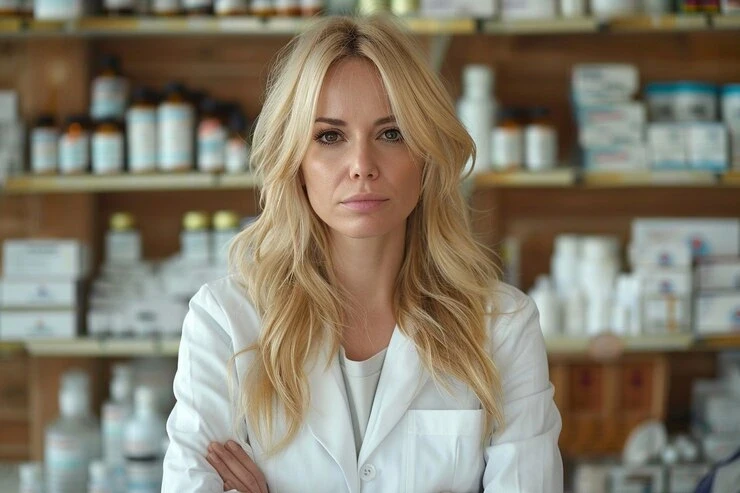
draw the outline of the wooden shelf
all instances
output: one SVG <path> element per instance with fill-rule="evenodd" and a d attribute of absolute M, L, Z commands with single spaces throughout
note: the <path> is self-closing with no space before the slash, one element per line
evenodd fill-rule
<path fill-rule="evenodd" d="M 0 18 L 0 35 L 12 35 L 21 32 L 22 26 L 22 20 L 18 18 Z"/>
<path fill-rule="evenodd" d="M 716 15 L 711 17 L 712 26 L 716 29 L 726 30 L 727 29 L 740 29 L 740 14 L 736 14 L 734 15 Z"/>
<path fill-rule="evenodd" d="M 615 18 L 606 22 L 607 29 L 613 32 L 659 31 L 689 31 L 706 30 L 710 28 L 709 17 L 704 15 L 696 14 L 697 15 L 687 14 L 683 15 L 677 14 L 667 14 L 665 15 L 643 15 Z"/>
<path fill-rule="evenodd" d="M 25 342 L 27 350 L 31 356 L 43 356 L 107 357 L 156 356 L 176 356 L 179 348 L 179 340 L 175 339 L 154 340 L 148 339 L 110 339 L 102 340 L 86 338 L 78 338 L 76 339 L 32 339 Z"/>
<path fill-rule="evenodd" d="M 483 188 L 488 187 L 569 187 L 574 185 L 576 180 L 576 170 L 571 168 L 537 172 L 516 171 L 502 172 L 490 172 L 478 174 L 475 178 L 475 186 Z"/>
<path fill-rule="evenodd" d="M 623 172 L 610 172 L 590 171 L 583 174 L 583 182 L 585 186 L 602 188 L 635 187 L 669 187 L 673 186 L 682 187 L 702 187 L 713 186 L 719 183 L 718 177 L 714 172 L 694 171 L 645 171 Z"/>
<path fill-rule="evenodd" d="M 78 176 L 25 176 L 11 177 L 7 179 L 4 188 L 0 188 L 0 193 L 15 194 L 46 193 L 78 193 L 83 192 L 95 193 L 124 191 L 181 190 L 213 189 L 224 188 L 250 188 L 256 186 L 256 182 L 253 176 L 249 174 L 227 175 L 220 175 L 192 172 L 194 173 L 126 174 L 111 176 L 82 175 Z"/>
<path fill-rule="evenodd" d="M 460 35 L 475 34 L 477 31 L 476 21 L 473 19 L 442 19 L 411 17 L 401 19 L 410 31 L 419 34 L 455 34 Z"/>
<path fill-rule="evenodd" d="M 590 17 L 582 17 L 584 18 L 537 20 L 529 20 L 511 21 L 493 20 L 484 22 L 482 32 L 488 34 L 514 34 L 518 35 L 537 34 L 583 33 L 597 32 L 599 28 L 599 23 L 597 19 Z"/>
<path fill-rule="evenodd" d="M 740 170 L 731 170 L 722 175 L 721 179 L 721 183 L 726 186 L 731 186 L 740 187 Z"/>
<path fill-rule="evenodd" d="M 657 352 L 688 351 L 692 349 L 694 338 L 694 334 L 649 335 L 632 337 L 625 337 L 621 338 L 624 350 L 626 352 L 632 353 L 637 352 Z M 548 354 L 558 355 L 573 354 L 586 354 L 591 343 L 592 339 L 588 337 L 546 337 L 546 345 Z M 740 345 L 740 340 L 738 340 L 736 345 Z"/>

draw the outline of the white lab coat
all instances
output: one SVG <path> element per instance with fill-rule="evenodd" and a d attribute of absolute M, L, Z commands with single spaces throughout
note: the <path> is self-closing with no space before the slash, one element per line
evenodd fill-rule
<path fill-rule="evenodd" d="M 444 492 L 557 493 L 563 492 L 562 463 L 557 443 L 561 427 L 561 418 L 553 400 L 553 388 L 549 381 L 545 348 L 534 303 L 520 291 L 501 283 L 495 298 L 500 314 L 490 323 L 491 349 L 502 379 L 506 426 L 485 448 L 480 440 L 484 417 L 477 397 L 461 382 L 454 384 L 451 394 L 435 384 L 422 365 L 413 342 L 396 327 L 390 341 L 361 450 L 357 456 L 350 413 L 338 358 L 334 358 L 327 371 L 325 360 L 308 370 L 311 404 L 303 426 L 291 444 L 273 457 L 267 457 L 257 441 L 238 435 L 233 423 L 235 405 L 229 391 L 228 364 L 235 352 L 256 342 L 260 328 L 258 315 L 233 278 L 228 277 L 205 285 L 191 300 L 189 313 L 185 319 L 174 386 L 177 402 L 166 424 L 170 442 L 164 461 L 163 493 L 222 493 L 224 483 L 205 459 L 209 442 L 236 439 L 264 473 L 271 493 L 343 492 L 356 493 L 440 493 Z M 252 353 L 236 358 L 233 389 L 240 384 L 253 357 Z M 277 419 L 278 433 L 282 436 L 281 422 Z"/>

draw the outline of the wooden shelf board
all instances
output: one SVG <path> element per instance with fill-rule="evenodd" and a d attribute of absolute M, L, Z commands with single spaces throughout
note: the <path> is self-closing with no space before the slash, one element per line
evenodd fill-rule
<path fill-rule="evenodd" d="M 241 173 L 239 174 L 222 174 L 218 176 L 218 188 L 234 189 L 249 188 L 255 188 L 259 185 L 258 181 L 254 175 L 250 173 Z"/>
<path fill-rule="evenodd" d="M 728 29 L 740 29 L 740 14 L 735 14 L 733 15 L 718 15 L 712 16 L 712 24 L 714 28 L 723 30 Z"/>
<path fill-rule="evenodd" d="M 88 338 L 78 338 L 76 339 L 32 339 L 25 342 L 28 352 L 33 356 L 65 356 L 88 357 L 117 357 L 140 356 L 176 356 L 179 346 L 179 340 L 122 339 L 100 340 Z"/>
<path fill-rule="evenodd" d="M 728 186 L 740 186 L 740 170 L 732 170 L 727 172 L 721 176 L 721 184 Z"/>
<path fill-rule="evenodd" d="M 575 169 L 570 168 L 568 169 L 558 169 L 549 171 L 535 172 L 518 171 L 490 172 L 478 174 L 475 178 L 475 186 L 480 188 L 491 187 L 569 187 L 574 185 L 576 174 Z"/>
<path fill-rule="evenodd" d="M 629 353 L 642 352 L 686 351 L 691 349 L 694 341 L 694 334 L 683 334 L 651 335 L 624 337 L 622 341 L 624 345 L 624 351 Z M 592 339 L 588 337 L 561 337 L 546 337 L 546 346 L 549 354 L 586 354 Z"/>
<path fill-rule="evenodd" d="M 688 15 L 667 14 L 663 15 L 644 15 L 621 17 L 611 19 L 605 23 L 609 30 L 615 32 L 654 31 L 688 31 L 705 30 L 710 27 L 708 17 L 703 15 Z"/>
<path fill-rule="evenodd" d="M 455 34 L 460 35 L 475 34 L 477 29 L 475 20 L 462 18 L 454 19 L 442 19 L 414 17 L 402 18 L 402 21 L 411 32 L 418 34 L 426 34 L 430 35 L 439 34 Z"/>
<path fill-rule="evenodd" d="M 80 176 L 20 176 L 8 178 L 1 192 L 13 194 L 38 193 L 110 192 L 117 191 L 166 190 L 199 189 L 216 188 L 216 177 L 210 174 L 194 173 L 128 174 L 109 176 L 84 175 Z"/>
<path fill-rule="evenodd" d="M 695 171 L 650 171 L 616 172 L 587 171 L 583 175 L 583 181 L 586 186 L 595 187 L 608 187 L 653 186 L 657 187 L 674 186 L 703 187 L 712 186 L 718 183 L 717 175 L 713 172 Z"/>
<path fill-rule="evenodd" d="M 0 17 L 0 34 L 4 35 L 9 34 L 15 34 L 20 32 L 22 27 L 22 19 L 13 17 L 4 18 Z"/>
<path fill-rule="evenodd" d="M 599 29 L 599 24 L 597 19 L 590 17 L 581 17 L 583 18 L 540 20 L 526 20 L 510 21 L 496 20 L 486 21 L 483 25 L 483 32 L 487 34 L 548 34 L 571 33 L 582 33 L 595 32 Z"/>

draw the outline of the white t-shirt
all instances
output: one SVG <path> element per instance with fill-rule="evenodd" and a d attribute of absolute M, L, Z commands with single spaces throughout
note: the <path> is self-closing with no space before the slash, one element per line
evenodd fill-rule
<path fill-rule="evenodd" d="M 374 398 L 379 380 L 387 349 L 384 349 L 368 359 L 363 361 L 354 361 L 347 358 L 343 347 L 341 347 L 339 357 L 347 395 L 354 433 L 356 450 L 358 455 L 364 438 L 371 411 Z"/>

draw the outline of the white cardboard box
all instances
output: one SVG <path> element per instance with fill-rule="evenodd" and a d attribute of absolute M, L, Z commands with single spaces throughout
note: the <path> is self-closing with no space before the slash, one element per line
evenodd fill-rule
<path fill-rule="evenodd" d="M 420 4 L 419 13 L 420 17 L 433 17 L 452 18 L 461 17 L 490 18 L 496 16 L 498 12 L 497 5 L 497 1 L 491 0 L 421 0 Z"/>
<path fill-rule="evenodd" d="M 692 289 L 692 272 L 690 268 L 660 268 L 640 267 L 635 273 L 637 274 L 640 286 L 640 292 L 647 296 L 658 296 L 669 295 L 681 297 L 686 297 L 690 296 Z"/>
<path fill-rule="evenodd" d="M 75 338 L 78 334 L 78 320 L 76 312 L 72 310 L 44 311 L 11 311 L 5 310 L 0 312 L 0 340 L 23 340 L 35 338 Z"/>
<path fill-rule="evenodd" d="M 730 157 L 729 142 L 727 128 L 723 123 L 713 122 L 694 122 L 686 124 L 687 159 L 690 167 L 694 169 L 721 172 L 728 168 Z"/>
<path fill-rule="evenodd" d="M 629 249 L 630 262 L 634 270 L 647 266 L 669 268 L 690 268 L 692 261 L 691 250 L 685 241 L 656 241 L 639 245 L 631 242 Z"/>
<path fill-rule="evenodd" d="M 643 103 L 623 103 L 621 104 L 599 105 L 579 107 L 577 117 L 579 128 L 579 144 L 584 147 L 598 147 L 621 146 L 640 144 L 644 141 L 646 118 L 646 111 Z"/>
<path fill-rule="evenodd" d="M 49 239 L 10 239 L 3 242 L 3 274 L 5 278 L 15 278 L 76 279 L 85 278 L 89 271 L 89 260 L 86 246 L 75 240 Z"/>
<path fill-rule="evenodd" d="M 688 168 L 688 158 L 685 127 L 683 125 L 674 123 L 652 123 L 648 125 L 647 132 L 648 159 L 652 168 L 657 169 L 684 169 Z"/>
<path fill-rule="evenodd" d="M 23 308 L 36 307 L 59 308 L 75 308 L 77 302 L 78 284 L 74 281 L 40 280 L 10 279 L 0 279 L 0 308 Z"/>
<path fill-rule="evenodd" d="M 711 257 L 701 261 L 697 266 L 696 271 L 696 282 L 697 290 L 740 290 L 740 257 Z"/>
<path fill-rule="evenodd" d="M 639 76 L 637 67 L 629 64 L 579 64 L 574 67 L 572 74 L 572 90 L 574 98 L 577 104 L 605 101 L 629 101 L 639 88 Z"/>
<path fill-rule="evenodd" d="M 737 256 L 740 252 L 740 219 L 714 219 L 710 218 L 700 219 L 640 218 L 632 221 L 632 242 L 639 246 L 653 242 L 676 241 L 682 241 L 689 245 L 693 257 L 716 256 Z"/>
<path fill-rule="evenodd" d="M 619 172 L 641 170 L 647 170 L 646 150 L 644 144 L 640 143 L 632 145 L 615 146 L 599 148 L 590 148 L 584 149 L 583 162 L 583 167 L 590 171 L 602 171 Z"/>
<path fill-rule="evenodd" d="M 707 335 L 712 334 L 724 334 L 736 332 L 740 332 L 740 292 L 720 292 L 704 293 L 700 294 L 696 299 L 695 304 L 695 328 L 698 333 Z"/>

